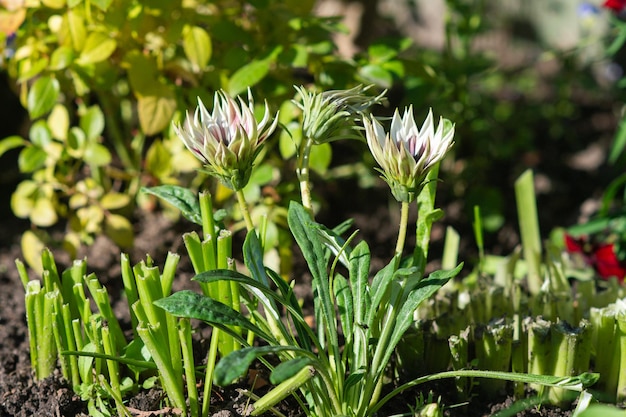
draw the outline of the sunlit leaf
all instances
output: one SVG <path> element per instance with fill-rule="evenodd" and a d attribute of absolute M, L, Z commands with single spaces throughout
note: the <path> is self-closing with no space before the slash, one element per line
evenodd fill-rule
<path fill-rule="evenodd" d="M 43 272 L 42 260 L 41 259 L 41 254 L 45 246 L 42 235 L 29 230 L 23 233 L 21 240 L 21 245 L 22 255 L 27 264 L 37 273 L 40 274 Z"/>
<path fill-rule="evenodd" d="M 158 90 L 158 94 L 149 96 L 139 97 L 138 102 L 138 111 L 140 124 L 143 132 L 147 135 L 153 135 L 163 130 L 171 123 L 172 117 L 176 109 L 176 100 L 173 92 L 164 86 L 164 88 Z"/>
<path fill-rule="evenodd" d="M 66 0 L 41 0 L 43 4 L 47 7 L 55 9 L 59 9 L 64 7 L 66 2 L 64 1 Z"/>
<path fill-rule="evenodd" d="M 79 125 L 85 133 L 87 141 L 93 141 L 99 138 L 103 131 L 104 131 L 105 121 L 104 115 L 102 111 L 99 106 L 95 105 L 90 107 L 89 107 L 85 114 L 81 117 Z"/>
<path fill-rule="evenodd" d="M 34 206 L 36 194 L 38 187 L 38 185 L 35 181 L 25 180 L 20 182 L 16 189 L 11 196 L 11 209 L 13 213 L 16 216 L 20 218 L 27 218 L 32 210 Z"/>
<path fill-rule="evenodd" d="M 180 210 L 184 217 L 190 221 L 197 224 L 202 225 L 202 221 L 200 212 L 200 208 L 197 195 L 187 188 L 171 185 L 164 185 L 148 188 L 142 188 L 142 191 L 156 196 L 164 200 Z"/>
<path fill-rule="evenodd" d="M 123 248 L 128 248 L 132 246 L 134 238 L 134 235 L 132 226 L 128 219 L 120 215 L 112 214 L 108 214 L 105 218 L 104 233 L 110 238 L 119 246 Z"/>
<path fill-rule="evenodd" d="M 115 51 L 117 44 L 115 40 L 106 34 L 99 32 L 93 32 L 88 35 L 80 55 L 77 60 L 81 65 L 97 63 L 106 60 Z"/>
<path fill-rule="evenodd" d="M 274 368 L 270 375 L 270 382 L 275 385 L 277 385 L 298 373 L 303 367 L 310 365 L 313 361 L 308 357 L 299 357 L 283 362 Z"/>
<path fill-rule="evenodd" d="M 91 3 L 96 6 L 103 11 L 107 11 L 113 0 L 91 0 Z"/>
<path fill-rule="evenodd" d="M 23 149 L 20 153 L 18 157 L 18 165 L 21 172 L 26 173 L 33 172 L 43 167 L 45 163 L 47 157 L 47 153 L 41 148 L 34 146 L 30 146 Z"/>
<path fill-rule="evenodd" d="M 89 143 L 85 149 L 83 157 L 85 161 L 89 164 L 96 166 L 103 166 L 107 165 L 111 162 L 112 158 L 110 151 L 103 145 L 98 143 Z"/>
<path fill-rule="evenodd" d="M 67 137 L 67 150 L 70 155 L 74 157 L 78 158 L 82 157 L 86 143 L 86 136 L 84 132 L 81 128 L 75 126 L 71 128 Z"/>
<path fill-rule="evenodd" d="M 47 119 L 47 125 L 51 132 L 53 137 L 62 141 L 66 141 L 68 132 L 70 122 L 69 118 L 69 114 L 66 107 L 61 104 L 56 104 Z"/>
<path fill-rule="evenodd" d="M 43 227 L 48 227 L 53 225 L 57 222 L 58 218 L 56 210 L 53 201 L 45 196 L 41 196 L 35 200 L 35 204 L 30 214 L 30 219 L 32 223 L 38 226 Z"/>
<path fill-rule="evenodd" d="M 8 151 L 26 145 L 27 141 L 22 138 L 22 137 L 14 135 L 15 136 L 10 136 L 0 140 L 0 156 L 1 156 Z"/>
<path fill-rule="evenodd" d="M 393 82 L 393 78 L 390 72 L 378 65 L 371 64 L 363 66 L 359 70 L 359 75 L 366 81 L 377 85 L 386 88 L 391 88 Z"/>
<path fill-rule="evenodd" d="M 103 196 L 100 200 L 100 204 L 104 209 L 111 210 L 119 209 L 124 207 L 129 204 L 131 200 L 129 195 L 120 193 L 113 192 L 109 192 Z"/>
<path fill-rule="evenodd" d="M 127 72 L 130 85 L 134 93 L 138 97 L 145 96 L 154 94 L 155 86 L 157 79 L 158 70 L 155 61 L 137 51 L 130 51 L 124 58 L 124 63 L 128 68 Z"/>
<path fill-rule="evenodd" d="M 332 146 L 328 143 L 321 143 L 323 144 L 316 145 L 312 147 L 310 155 L 310 168 L 318 173 L 322 175 L 326 173 L 331 162 L 332 158 Z"/>
<path fill-rule="evenodd" d="M 186 55 L 190 62 L 192 63 L 194 71 L 198 72 L 204 70 L 210 60 L 212 52 L 212 48 L 211 39 L 208 33 L 203 28 L 196 26 L 186 28 L 183 39 L 183 48 Z"/>
<path fill-rule="evenodd" d="M 27 108 L 31 119 L 35 119 L 50 111 L 56 103 L 60 90 L 59 82 L 55 79 L 47 76 L 37 79 L 29 91 L 27 99 Z"/>
<path fill-rule="evenodd" d="M 75 51 L 82 51 L 87 36 L 87 32 L 85 27 L 84 20 L 80 13 L 73 11 L 71 8 L 66 15 L 66 28 L 69 32 L 72 46 Z"/>
<path fill-rule="evenodd" d="M 229 80 L 227 90 L 230 95 L 237 95 L 245 91 L 248 87 L 252 87 L 262 80 L 268 73 L 270 68 L 270 64 L 268 60 L 263 60 L 261 61 L 254 61 L 236 71 Z"/>

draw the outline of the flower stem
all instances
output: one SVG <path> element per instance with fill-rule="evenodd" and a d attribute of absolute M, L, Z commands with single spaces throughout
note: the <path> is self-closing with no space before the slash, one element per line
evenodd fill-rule
<path fill-rule="evenodd" d="M 401 216 L 397 242 L 395 253 L 401 256 L 404 248 L 408 222 L 409 212 L 409 202 L 401 202 Z"/>
<path fill-rule="evenodd" d="M 314 143 L 312 139 L 309 138 L 302 142 L 299 153 L 297 171 L 297 175 L 300 182 L 300 187 L 302 202 L 305 209 L 313 216 L 313 212 L 309 174 L 310 153 Z"/>
<path fill-rule="evenodd" d="M 243 191 L 240 189 L 236 191 L 238 203 L 248 231 L 249 232 L 254 230 L 254 226 L 250 214 L 245 198 Z"/>

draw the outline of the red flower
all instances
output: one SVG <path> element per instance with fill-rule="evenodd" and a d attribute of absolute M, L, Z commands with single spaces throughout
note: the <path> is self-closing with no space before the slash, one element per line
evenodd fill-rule
<path fill-rule="evenodd" d="M 603 4 L 603 8 L 604 7 L 611 10 L 615 13 L 618 13 L 622 11 L 626 6 L 626 0 L 605 0 Z"/>
<path fill-rule="evenodd" d="M 567 251 L 571 253 L 579 253 L 588 265 L 594 268 L 601 278 L 606 279 L 615 276 L 621 283 L 626 275 L 626 262 L 619 260 L 615 253 L 613 244 L 602 243 L 594 244 L 589 243 L 583 238 L 575 238 L 566 234 L 565 241 Z"/>

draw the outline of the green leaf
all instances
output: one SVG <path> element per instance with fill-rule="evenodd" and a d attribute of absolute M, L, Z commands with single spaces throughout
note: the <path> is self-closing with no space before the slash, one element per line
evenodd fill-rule
<path fill-rule="evenodd" d="M 91 3 L 97 7 L 101 10 L 106 12 L 111 4 L 113 0 L 91 0 Z"/>
<path fill-rule="evenodd" d="M 285 351 L 302 350 L 296 347 L 284 346 L 263 346 L 261 347 L 247 347 L 231 353 L 224 357 L 217 365 L 215 369 L 214 378 L 215 383 L 219 386 L 224 386 L 230 384 L 245 374 L 248 369 L 254 360 L 264 355 L 272 353 L 279 353 Z"/>
<path fill-rule="evenodd" d="M 26 173 L 33 172 L 45 166 L 45 164 L 47 157 L 47 153 L 41 148 L 34 146 L 28 146 L 21 151 L 18 157 L 18 165 L 21 173 Z"/>
<path fill-rule="evenodd" d="M 335 314 L 330 291 L 328 274 L 326 270 L 326 265 L 324 249 L 316 231 L 317 228 L 308 213 L 301 204 L 294 201 L 289 204 L 288 217 L 288 221 L 289 227 L 301 250 L 311 273 L 315 307 L 318 326 L 327 330 L 330 339 L 329 344 L 334 347 L 338 345 L 336 322 Z"/>
<path fill-rule="evenodd" d="M 22 146 L 26 146 L 28 143 L 26 140 L 19 136 L 13 135 L 0 140 L 0 156 L 12 149 L 14 149 Z"/>
<path fill-rule="evenodd" d="M 463 267 L 463 262 L 453 269 L 445 271 L 435 271 L 426 278 L 420 281 L 415 288 L 411 291 L 397 314 L 398 319 L 396 320 L 394 328 L 381 363 L 381 369 L 374 371 L 378 374 L 382 373 L 397 344 L 408 328 L 414 321 L 414 313 L 421 303 L 428 299 L 438 291 L 441 287 L 447 283 L 449 279 L 457 275 Z"/>
<path fill-rule="evenodd" d="M 391 88 L 393 82 L 393 78 L 390 72 L 378 65 L 370 64 L 363 67 L 359 69 L 359 75 L 365 80 L 369 83 L 372 83 L 384 88 Z"/>
<path fill-rule="evenodd" d="M 332 148 L 330 144 L 326 142 L 312 147 L 310 155 L 310 168 L 321 175 L 324 175 L 327 171 L 332 159 Z"/>
<path fill-rule="evenodd" d="M 100 137 L 104 130 L 105 124 L 105 120 L 104 115 L 102 111 L 99 106 L 95 105 L 89 107 L 87 111 L 82 116 L 80 119 L 79 125 L 86 135 L 86 139 L 89 141 L 95 141 Z"/>
<path fill-rule="evenodd" d="M 81 128 L 74 126 L 69 131 L 67 138 L 68 153 L 72 156 L 78 158 L 82 157 L 85 148 L 86 142 L 86 136 L 84 132 Z"/>
<path fill-rule="evenodd" d="M 104 233 L 110 238 L 119 246 L 123 248 L 128 248 L 132 246 L 134 238 L 134 235 L 132 226 L 128 219 L 120 215 L 114 214 L 108 214 L 105 218 Z"/>
<path fill-rule="evenodd" d="M 50 60 L 49 69 L 55 71 L 63 70 L 69 66 L 73 61 L 75 57 L 75 54 L 73 49 L 67 46 L 61 46 L 52 52 Z"/>
<path fill-rule="evenodd" d="M 349 266 L 349 275 L 352 291 L 354 310 L 354 321 L 355 325 L 364 324 L 367 310 L 369 304 L 367 298 L 367 289 L 371 257 L 369 247 L 365 241 L 361 241 L 354 249 L 350 255 Z"/>
<path fill-rule="evenodd" d="M 158 71 L 155 60 L 142 54 L 138 51 L 133 50 L 126 55 L 124 59 L 124 63 L 127 68 L 128 77 L 132 90 L 137 97 L 145 96 L 153 94 L 154 86 L 158 81 L 157 77 Z"/>
<path fill-rule="evenodd" d="M 197 196 L 190 190 L 183 187 L 171 185 L 164 185 L 147 188 L 142 188 L 142 191 L 156 196 L 171 204 L 180 210 L 184 217 L 190 221 L 199 225 L 202 225 L 202 221 L 200 212 L 200 208 Z"/>
<path fill-rule="evenodd" d="M 31 127 L 29 131 L 29 138 L 32 144 L 40 148 L 46 148 L 52 141 L 52 133 L 47 122 L 43 120 L 37 120 Z"/>
<path fill-rule="evenodd" d="M 65 6 L 65 0 L 42 0 L 42 3 L 47 7 L 54 9 L 59 9 Z"/>
<path fill-rule="evenodd" d="M 208 33 L 203 28 L 196 26 L 185 28 L 183 40 L 183 48 L 187 57 L 192 64 L 195 72 L 199 72 L 205 69 L 211 57 L 212 49 L 211 39 Z"/>
<path fill-rule="evenodd" d="M 614 164 L 623 153 L 626 148 L 626 117 L 621 120 L 611 148 L 608 160 L 610 164 Z"/>
<path fill-rule="evenodd" d="M 342 327 L 346 340 L 346 344 L 350 344 L 352 341 L 354 318 L 353 301 L 350 287 L 347 279 L 340 275 L 338 275 L 334 278 L 333 285 L 333 289 L 335 296 L 338 311 Z"/>
<path fill-rule="evenodd" d="M 56 210 L 54 203 L 51 199 L 46 196 L 41 196 L 35 200 L 35 203 L 29 217 L 32 223 L 38 226 L 43 227 L 48 227 L 53 225 L 57 222 L 58 218 Z"/>
<path fill-rule="evenodd" d="M 94 64 L 105 60 L 110 57 L 117 47 L 117 42 L 109 36 L 100 32 L 93 32 L 88 35 L 83 48 L 77 60 L 80 65 Z"/>
<path fill-rule="evenodd" d="M 272 337 L 251 322 L 239 312 L 226 305 L 215 300 L 189 290 L 177 292 L 167 297 L 155 301 L 155 304 L 175 316 L 180 317 L 192 318 L 204 321 L 227 332 L 235 337 L 239 337 L 227 326 L 238 326 L 251 332 L 268 341 L 273 341 Z"/>
<path fill-rule="evenodd" d="M 110 151 L 103 145 L 98 143 L 89 143 L 85 150 L 83 157 L 86 162 L 91 165 L 96 166 L 105 166 L 109 164 L 112 159 Z"/>
<path fill-rule="evenodd" d="M 156 90 L 154 95 L 142 96 L 138 98 L 138 112 L 141 129 L 147 135 L 153 135 L 158 133 L 170 125 L 174 113 L 176 109 L 176 101 L 174 93 L 167 87 L 163 85 Z"/>
<path fill-rule="evenodd" d="M 66 27 L 69 32 L 72 46 L 75 51 L 82 51 L 87 35 L 86 29 L 84 24 L 84 20 L 81 14 L 70 9 L 67 13 L 66 17 L 67 23 Z"/>
<path fill-rule="evenodd" d="M 21 245 L 22 255 L 29 266 L 37 273 L 41 275 L 43 270 L 41 255 L 45 247 L 45 243 L 42 235 L 43 234 L 28 230 L 22 234 L 20 245 Z"/>
<path fill-rule="evenodd" d="M 299 372 L 304 367 L 312 364 L 313 360 L 308 357 L 298 357 L 281 363 L 270 373 L 270 382 L 275 385 L 277 385 L 286 380 L 290 378 Z"/>
<path fill-rule="evenodd" d="M 119 209 L 125 207 L 130 203 L 131 199 L 129 195 L 121 193 L 113 192 L 109 192 L 103 196 L 100 200 L 100 204 L 104 209 L 111 210 Z"/>
<path fill-rule="evenodd" d="M 578 417 L 624 417 L 625 413 L 623 409 L 612 406 L 597 404 L 593 404 L 579 414 L 578 413 Z"/>
<path fill-rule="evenodd" d="M 50 111 L 56 103 L 60 92 L 60 87 L 58 81 L 55 79 L 47 76 L 43 76 L 35 81 L 28 93 L 27 100 L 27 108 L 31 119 L 35 119 Z"/>
<path fill-rule="evenodd" d="M 396 257 L 393 260 L 375 274 L 370 287 L 371 301 L 371 308 L 366 311 L 366 325 L 371 328 L 375 317 L 377 312 L 377 308 L 380 304 L 383 297 L 393 278 L 396 267 Z"/>
<path fill-rule="evenodd" d="M 48 117 L 47 122 L 47 126 L 48 126 L 52 136 L 62 141 L 66 141 L 70 123 L 69 114 L 66 107 L 61 104 L 56 104 L 51 112 Z"/>
<path fill-rule="evenodd" d="M 239 93 L 244 92 L 247 88 L 255 85 L 259 82 L 269 73 L 270 63 L 267 59 L 260 61 L 254 61 L 242 67 L 233 74 L 228 83 L 227 91 L 232 96 L 238 95 Z"/>

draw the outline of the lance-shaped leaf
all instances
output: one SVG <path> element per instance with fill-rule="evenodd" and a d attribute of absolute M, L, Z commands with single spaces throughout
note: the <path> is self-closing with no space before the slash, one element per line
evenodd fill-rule
<path fill-rule="evenodd" d="M 291 231 L 298 244 L 307 263 L 313 278 L 312 283 L 315 299 L 316 316 L 318 316 L 317 312 L 321 311 L 321 316 L 316 317 L 319 326 L 324 326 L 327 328 L 330 346 L 338 346 L 337 332 L 334 307 L 333 306 L 326 266 L 324 250 L 316 230 L 316 225 L 302 205 L 292 201 L 289 207 L 288 216 L 288 223 Z"/>
<path fill-rule="evenodd" d="M 184 217 L 190 221 L 197 224 L 202 225 L 202 222 L 198 197 L 190 190 L 183 187 L 171 185 L 163 185 L 147 188 L 142 188 L 142 191 L 156 196 L 171 204 L 180 210 Z"/>
<path fill-rule="evenodd" d="M 180 317 L 192 318 L 204 321 L 227 332 L 235 337 L 240 337 L 231 331 L 228 326 L 238 326 L 256 334 L 268 341 L 273 341 L 274 338 L 249 321 L 248 319 L 239 312 L 226 305 L 215 300 L 192 291 L 184 290 L 175 293 L 168 297 L 156 300 L 154 304 L 175 316 Z"/>
<path fill-rule="evenodd" d="M 418 283 L 416 287 L 409 294 L 406 300 L 400 309 L 396 323 L 384 356 L 381 362 L 382 369 L 377 372 L 382 373 L 397 344 L 410 325 L 414 322 L 414 312 L 421 303 L 429 298 L 452 278 L 458 274 L 464 265 L 461 263 L 454 269 L 446 271 L 438 271 L 434 272 Z"/>
<path fill-rule="evenodd" d="M 224 357 L 216 366 L 214 376 L 214 380 L 217 385 L 222 386 L 230 384 L 237 379 L 244 375 L 254 360 L 270 353 L 274 354 L 287 351 L 296 351 L 305 352 L 301 349 L 294 346 L 263 346 L 259 347 L 247 347 L 233 352 Z"/>

